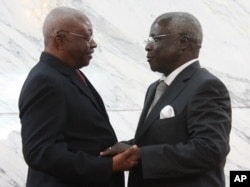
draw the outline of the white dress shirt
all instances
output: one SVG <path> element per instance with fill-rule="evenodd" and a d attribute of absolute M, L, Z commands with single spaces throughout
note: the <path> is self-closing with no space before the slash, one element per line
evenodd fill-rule
<path fill-rule="evenodd" d="M 162 76 L 160 79 L 160 80 L 164 80 L 165 83 L 169 86 L 177 76 L 180 72 L 190 65 L 196 61 L 198 61 L 198 58 L 194 59 L 193 59 L 185 63 L 176 69 L 167 76 L 163 75 Z"/>

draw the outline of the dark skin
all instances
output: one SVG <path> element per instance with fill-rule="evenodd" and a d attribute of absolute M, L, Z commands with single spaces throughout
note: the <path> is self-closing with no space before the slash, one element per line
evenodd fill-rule
<path fill-rule="evenodd" d="M 75 69 L 79 69 L 89 64 L 93 54 L 94 50 L 97 46 L 96 42 L 92 39 L 93 40 L 87 41 L 86 39 L 73 35 L 69 34 L 66 32 L 57 32 L 53 37 L 53 42 L 52 46 L 46 46 L 45 51 L 57 57 L 70 66 Z M 90 22 L 87 18 L 83 18 L 77 22 L 82 24 L 77 24 L 75 25 L 80 25 L 76 28 L 68 28 L 58 29 L 58 31 L 60 30 L 64 30 L 69 31 L 85 36 L 89 38 L 91 37 L 93 32 L 92 30 L 92 26 Z"/>
<path fill-rule="evenodd" d="M 171 35 L 166 37 L 157 39 L 155 43 L 148 43 L 145 48 L 147 52 L 147 57 L 152 71 L 156 71 L 162 73 L 167 76 L 176 69 L 188 61 L 194 58 L 198 58 L 198 51 L 192 50 L 192 45 L 189 41 L 189 39 L 187 35 L 178 34 L 178 31 L 174 32 L 169 32 L 168 25 L 170 24 L 166 21 L 160 21 L 152 24 L 150 32 L 150 36 L 165 35 Z"/>
<path fill-rule="evenodd" d="M 177 32 L 170 32 L 171 28 L 170 23 L 166 20 L 155 21 L 152 25 L 149 36 L 155 37 L 161 35 L 169 35 L 169 36 L 158 38 L 153 42 L 148 43 L 145 48 L 147 52 L 147 57 L 150 67 L 152 71 L 156 71 L 162 73 L 167 76 L 176 69 L 188 61 L 198 57 L 199 53 L 199 48 L 190 42 L 189 36 L 184 34 L 180 34 Z M 100 153 L 101 156 L 106 156 L 115 155 L 119 153 L 123 152 L 132 146 L 130 145 L 120 142 Z M 141 155 L 140 154 L 140 149 L 134 154 L 133 159 L 140 159 Z"/>
<path fill-rule="evenodd" d="M 120 142 L 118 143 L 117 143 L 111 147 L 108 148 L 104 151 L 100 153 L 100 156 L 113 156 L 117 154 L 125 151 L 131 147 L 132 146 L 127 144 Z"/>
<path fill-rule="evenodd" d="M 74 24 L 79 27 L 67 28 L 58 25 L 58 29 L 56 34 L 48 37 L 50 37 L 52 41 L 49 45 L 45 47 L 45 51 L 55 56 L 74 69 L 79 69 L 85 66 L 89 65 L 94 50 L 97 46 L 96 42 L 91 38 L 93 31 L 92 26 L 90 22 L 86 17 L 82 17 Z M 135 145 L 128 148 L 128 149 L 124 150 L 118 154 L 112 155 L 113 162 L 112 169 L 113 172 L 117 172 L 131 169 L 133 167 L 138 163 L 138 159 L 135 159 L 134 156 L 138 150 L 138 147 Z M 83 36 L 87 38 L 84 38 L 74 35 L 68 33 L 72 32 L 76 34 Z M 66 32 L 58 32 L 61 30 L 68 31 Z"/>

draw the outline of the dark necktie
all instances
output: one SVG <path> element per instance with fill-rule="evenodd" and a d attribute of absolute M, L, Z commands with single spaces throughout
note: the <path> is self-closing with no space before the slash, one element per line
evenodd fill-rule
<path fill-rule="evenodd" d="M 167 84 L 162 80 L 161 80 L 156 89 L 155 95 L 150 107 L 148 111 L 148 114 L 146 115 L 148 115 L 159 99 L 166 89 L 167 88 Z"/>
<path fill-rule="evenodd" d="M 84 75 L 80 70 L 76 70 L 77 74 L 83 82 L 84 84 L 84 85 L 88 86 L 86 80 L 86 79 Z"/>

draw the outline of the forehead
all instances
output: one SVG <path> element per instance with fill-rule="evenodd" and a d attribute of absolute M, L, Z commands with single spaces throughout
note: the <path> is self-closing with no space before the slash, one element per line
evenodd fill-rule
<path fill-rule="evenodd" d="M 169 25 L 168 27 L 169 23 L 165 20 L 161 20 L 159 21 L 155 21 L 151 26 L 150 33 L 153 34 L 157 35 L 158 34 L 167 34 L 169 31 Z"/>
<path fill-rule="evenodd" d="M 85 18 L 84 19 L 80 19 L 78 23 L 79 25 L 79 29 L 83 31 L 84 32 L 88 33 L 92 33 L 93 31 L 92 25 L 89 19 Z"/>

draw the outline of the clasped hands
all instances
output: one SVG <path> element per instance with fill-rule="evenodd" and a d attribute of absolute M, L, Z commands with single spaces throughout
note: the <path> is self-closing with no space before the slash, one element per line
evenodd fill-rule
<path fill-rule="evenodd" d="M 100 156 L 103 157 L 108 156 L 112 156 L 113 158 L 113 169 L 112 167 L 113 172 L 115 172 L 129 170 L 135 166 L 136 165 L 137 165 L 140 158 L 140 150 L 137 145 L 131 145 L 133 146 L 124 143 L 118 142 L 120 143 L 117 143 L 111 147 L 100 153 Z"/>

